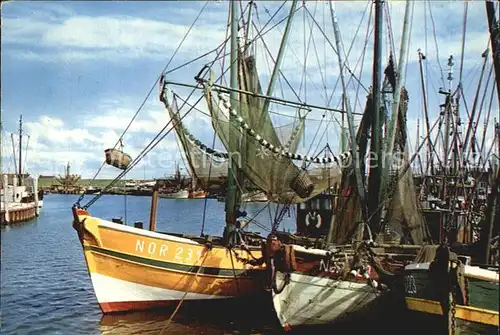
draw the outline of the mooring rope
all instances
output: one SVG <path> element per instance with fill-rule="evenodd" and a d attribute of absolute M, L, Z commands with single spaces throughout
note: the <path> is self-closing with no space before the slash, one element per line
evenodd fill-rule
<path fill-rule="evenodd" d="M 159 334 L 159 335 L 163 335 L 165 331 L 169 328 L 173 319 L 178 312 L 184 301 L 189 291 L 185 291 L 183 296 L 179 302 L 176 308 L 170 317 L 167 324 L 162 328 Z M 208 255 L 208 254 L 211 250 L 212 249 L 207 246 L 206 245 L 206 250 L 207 250 L 201 263 L 194 277 L 194 281 L 197 278 L 201 270 Z"/>

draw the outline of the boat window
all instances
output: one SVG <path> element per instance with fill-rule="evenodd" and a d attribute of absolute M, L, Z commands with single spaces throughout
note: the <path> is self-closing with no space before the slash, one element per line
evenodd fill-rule
<path fill-rule="evenodd" d="M 324 199 L 324 209 L 327 210 L 331 210 L 331 203 L 330 199 L 326 198 L 328 199 Z"/>
<path fill-rule="evenodd" d="M 311 202 L 311 209 L 315 209 L 315 210 L 319 209 L 319 199 L 312 199 Z"/>
<path fill-rule="evenodd" d="M 300 203 L 300 209 L 302 210 L 306 209 L 306 203 L 304 202 L 302 203 Z"/>

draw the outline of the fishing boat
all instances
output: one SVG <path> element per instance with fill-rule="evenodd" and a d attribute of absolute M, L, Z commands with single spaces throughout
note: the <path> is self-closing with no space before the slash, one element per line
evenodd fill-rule
<path fill-rule="evenodd" d="M 101 192 L 101 189 L 100 188 L 92 187 L 94 186 L 90 186 L 86 188 L 85 191 L 86 194 L 99 194 L 97 193 Z"/>
<path fill-rule="evenodd" d="M 156 182 L 153 192 L 149 229 L 142 229 L 142 222 L 132 226 L 94 217 L 90 214 L 89 207 L 99 199 L 98 195 L 82 206 L 83 194 L 72 208 L 74 228 L 78 234 L 97 301 L 103 313 L 109 313 L 153 308 L 179 304 L 185 301 L 210 302 L 248 297 L 255 298 L 265 294 L 264 285 L 264 264 L 252 264 L 261 257 L 260 237 L 239 230 L 239 218 L 246 214 L 239 210 L 239 191 L 235 186 L 235 181 L 229 176 L 229 186 L 226 202 L 226 227 L 222 237 L 208 236 L 202 231 L 199 238 L 177 233 L 161 233 L 156 231 L 156 210 L 159 186 Z M 167 82 L 161 82 L 160 99 L 165 105 L 171 116 L 168 132 L 175 131 L 178 139 L 187 146 L 187 159 L 192 164 L 196 159 L 195 152 L 210 162 L 227 159 L 227 155 L 218 154 L 204 146 L 200 149 L 199 142 L 191 140 L 192 136 L 182 124 L 176 97 L 169 99 Z M 237 89 L 239 85 L 236 74 L 238 64 L 234 61 L 238 58 L 236 1 L 231 1 L 231 40 L 231 87 Z M 203 170 L 193 168 L 191 172 L 201 181 L 216 178 L 219 170 L 226 168 L 225 175 L 230 176 L 238 173 L 238 166 L 223 163 L 223 167 L 218 170 L 214 166 L 213 174 L 202 175 Z M 115 167 L 122 170 L 116 179 L 122 178 L 141 156 L 125 164 L 123 159 L 108 160 L 108 151 L 105 159 Z M 235 101 L 239 99 L 234 90 L 231 97 Z M 103 193 L 115 183 L 112 183 L 103 189 Z M 151 150 L 149 145 L 144 152 Z M 233 248 L 237 245 L 243 248 Z"/>
<path fill-rule="evenodd" d="M 202 228 L 199 237 L 169 232 L 156 232 L 156 206 L 157 190 L 153 191 L 149 230 L 142 229 L 140 223 L 131 226 L 92 217 L 88 209 L 99 197 L 82 206 L 79 200 L 73 208 L 74 226 L 79 235 L 98 302 L 105 313 L 155 307 L 188 300 L 209 301 L 265 294 L 266 283 L 272 291 L 273 302 L 281 324 L 286 327 L 311 323 L 334 322 L 345 314 L 366 308 L 392 287 L 391 283 L 415 257 L 421 245 L 427 242 L 427 232 L 418 212 L 409 165 L 406 124 L 395 120 L 406 120 L 407 94 L 403 88 L 405 57 L 399 57 L 397 82 L 391 59 L 385 87 L 393 100 L 392 116 L 386 127 L 378 120 L 373 120 L 374 110 L 380 110 L 381 78 L 381 50 L 374 56 L 378 71 L 356 136 L 343 72 L 349 67 L 339 58 L 339 69 L 342 86 L 341 109 L 308 104 L 305 90 L 283 90 L 294 98 L 276 98 L 279 83 L 286 83 L 281 66 L 298 1 L 292 2 L 276 58 L 272 56 L 269 84 L 264 94 L 258 70 L 257 44 L 263 41 L 263 31 L 255 31 L 252 13 L 256 5 L 253 1 L 241 12 L 236 0 L 232 0 L 230 13 L 228 39 L 213 51 L 214 61 L 204 62 L 192 85 L 175 81 L 169 71 L 159 77 L 160 100 L 168 112 L 170 122 L 159 135 L 166 136 L 170 131 L 174 132 L 188 164 L 191 176 L 203 190 L 215 179 L 226 177 L 228 186 L 225 210 L 225 227 L 222 236 L 207 236 Z M 328 144 L 320 151 L 311 149 L 305 154 L 297 154 L 304 132 L 306 118 L 314 112 L 320 112 L 322 123 L 330 115 L 342 115 L 341 154 L 334 154 Z M 387 129 L 388 145 L 383 151 L 404 153 L 406 166 L 390 172 L 370 166 L 369 193 L 365 189 L 364 165 L 359 158 L 366 152 L 370 127 L 372 138 L 381 138 L 381 129 Z M 257 189 L 264 193 L 269 201 L 278 205 L 265 246 L 261 248 L 262 236 L 245 231 L 256 221 L 248 217 L 242 205 L 242 193 Z M 198 101 L 205 100 L 213 130 L 215 138 L 203 141 L 189 130 L 184 117 L 197 108 L 190 95 L 179 94 L 187 88 L 202 92 Z M 293 204 L 301 208 L 301 219 L 297 234 L 279 233 L 278 226 Z M 159 142 L 153 142 L 126 166 L 116 179 L 122 177 Z M 376 1 L 377 20 L 375 32 L 378 40 L 381 35 L 381 1 Z M 278 123 L 274 118 L 276 111 L 294 121 Z M 331 185 L 340 184 L 341 196 L 330 194 Z M 371 141 L 372 151 L 382 154 L 377 141 Z M 335 53 L 342 55 L 340 39 L 336 37 Z M 226 41 L 230 41 L 229 60 L 225 56 Z M 358 164 L 345 167 L 341 164 L 351 159 Z M 388 239 L 399 227 L 398 239 Z M 381 217 L 378 207 L 382 203 L 385 211 Z M 350 148 L 345 134 L 349 128 Z M 306 74 L 297 86 L 306 83 Z M 229 66 L 229 79 L 223 76 Z M 308 15 L 305 1 L 301 8 Z M 324 203 L 315 208 L 317 199 Z M 318 297 L 313 302 L 305 297 Z M 395 182 L 388 182 L 389 177 L 394 177 Z"/>
<path fill-rule="evenodd" d="M 483 59 L 472 110 L 468 118 L 469 125 L 464 136 L 460 132 L 460 119 L 453 116 L 458 115 L 460 101 L 452 85 L 454 60 L 451 56 L 448 60 L 448 89 L 441 89 L 440 93 L 445 96 L 445 102 L 441 106 L 441 116 L 445 129 L 443 136 L 443 165 L 424 174 L 422 189 L 424 200 L 429 203 L 430 194 L 438 204 L 427 210 L 428 214 L 432 214 L 433 236 L 441 245 L 427 251 L 425 257 L 419 257 L 405 268 L 405 298 L 408 309 L 427 322 L 431 322 L 441 331 L 452 334 L 497 334 L 499 323 L 499 284 L 498 263 L 493 256 L 492 239 L 500 233 L 498 205 L 498 199 L 500 195 L 500 174 L 499 161 L 483 155 L 485 151 L 490 153 L 497 141 L 500 154 L 500 126 L 496 122 L 494 141 L 490 150 L 485 148 L 485 139 L 494 97 L 495 85 L 491 85 L 490 103 L 489 108 L 483 105 L 494 72 L 497 91 L 497 102 L 500 102 L 500 64 L 497 55 L 500 44 L 498 22 L 496 17 L 494 4 L 486 1 L 486 11 L 490 33 L 490 41 L 493 53 L 486 51 L 481 55 Z M 481 141 L 476 131 L 483 110 L 487 111 L 484 121 L 485 125 Z M 485 69 L 490 59 L 493 63 L 487 78 Z M 466 23 L 467 3 L 464 7 L 464 27 Z M 484 168 L 488 162 L 491 169 Z M 436 145 L 437 140 L 429 145 Z"/>
<path fill-rule="evenodd" d="M 184 179 L 185 178 L 181 177 L 180 167 L 177 162 L 176 165 L 174 176 L 172 179 L 167 179 L 168 184 L 174 187 L 165 187 L 159 194 L 159 198 L 176 199 L 188 199 L 190 194 L 189 190 L 183 188 L 184 183 Z"/>
<path fill-rule="evenodd" d="M 43 190 L 38 190 L 38 179 L 23 172 L 26 168 L 22 159 L 23 151 L 23 125 L 22 116 L 20 116 L 19 123 L 18 141 L 17 154 L 16 150 L 14 134 L 11 134 L 13 153 L 14 165 L 16 169 L 15 173 L 4 173 L 1 164 L 0 167 L 0 225 L 4 225 L 22 222 L 31 220 L 37 217 L 43 207 Z M 2 139 L 4 138 L 3 130 L 0 119 L 0 128 Z"/>
<path fill-rule="evenodd" d="M 160 198 L 173 199 L 188 199 L 190 194 L 191 193 L 187 190 L 183 189 L 177 191 L 169 193 L 160 193 L 159 196 Z"/>
<path fill-rule="evenodd" d="M 486 334 L 494 334 L 498 333 L 499 317 L 499 302 L 498 297 L 500 293 L 498 264 L 492 254 L 496 252 L 491 244 L 492 236 L 498 229 L 498 220 L 499 214 L 496 203 L 500 194 L 500 169 L 496 170 L 496 179 L 491 184 L 492 191 L 489 195 L 485 213 L 479 225 L 480 229 L 480 238 L 464 235 L 464 229 L 456 229 L 461 226 L 452 220 L 461 217 L 451 215 L 447 216 L 447 226 L 456 227 L 453 229 L 441 229 L 447 233 L 442 235 L 441 245 L 429 247 L 410 264 L 405 267 L 404 290 L 406 304 L 408 309 L 419 317 L 424 319 L 427 324 L 448 333 L 463 334 L 475 333 Z M 455 242 L 465 236 L 466 240 L 473 241 L 465 249 L 456 244 L 447 244 L 445 238 Z M 481 252 L 484 256 L 479 258 L 481 265 L 473 265 L 472 260 L 478 261 L 478 256 Z M 469 233 L 479 228 L 474 225 L 470 225 Z M 451 209 L 451 213 L 462 211 L 461 207 L 459 210 Z"/>
<path fill-rule="evenodd" d="M 374 69 L 372 86 L 357 134 L 354 129 L 353 118 L 344 79 L 344 63 L 336 14 L 331 2 L 329 8 L 334 30 L 340 78 L 343 91 L 343 104 L 347 115 L 348 127 L 341 126 L 343 132 L 348 128 L 353 162 L 342 170 L 342 180 L 337 183 L 338 192 L 324 194 L 299 205 L 301 211 L 297 213 L 297 234 L 291 237 L 277 231 L 269 243 L 272 251 L 267 257 L 268 274 L 271 279 L 273 302 L 280 323 L 286 329 L 306 325 L 334 323 L 349 318 L 358 318 L 373 312 L 391 290 L 396 277 L 403 275 L 405 265 L 411 262 L 427 238 L 423 221 L 417 206 L 412 173 L 408 170 L 410 162 L 405 122 L 409 97 L 403 85 L 404 76 L 402 70 L 405 65 L 409 15 L 405 14 L 400 61 L 398 70 L 391 55 L 385 73 L 384 86 L 381 80 L 381 32 L 383 5 L 382 1 L 375 1 L 375 28 Z M 368 134 L 372 135 L 371 150 L 383 158 L 382 152 L 389 157 L 396 154 L 403 158 L 400 166 L 394 166 L 393 162 L 384 165 L 385 169 L 370 166 L 370 173 L 365 178 L 365 165 L 359 158 L 365 155 L 368 145 Z M 382 105 L 382 91 L 390 107 L 391 116 L 383 126 L 378 119 L 372 116 Z M 373 140 L 382 137 L 381 129 L 385 129 L 386 144 L 383 148 Z M 405 12 L 412 12 L 412 6 L 408 1 Z M 347 150 L 347 141 L 343 140 L 342 151 Z M 364 188 L 368 180 L 368 193 Z M 348 136 L 344 133 L 340 139 Z"/>
<path fill-rule="evenodd" d="M 497 334 L 499 323 L 499 302 L 498 297 L 500 293 L 498 268 L 474 266 L 466 264 L 470 259 L 459 257 L 445 245 L 441 245 L 426 253 L 426 258 L 417 259 L 415 263 L 405 266 L 405 299 L 408 309 L 418 314 L 426 315 L 426 325 L 431 325 L 436 329 L 441 329 L 446 332 L 453 332 L 457 334 L 468 334 L 472 333 L 489 334 Z"/>
<path fill-rule="evenodd" d="M 189 301 L 205 301 L 267 297 L 265 264 L 262 255 L 262 236 L 247 231 L 253 222 L 241 206 L 241 194 L 248 189 L 260 189 L 274 202 L 300 203 L 321 193 L 334 181 L 340 179 L 341 173 L 338 163 L 343 155 L 330 155 L 323 157 L 311 157 L 295 154 L 304 129 L 304 116 L 312 106 L 302 102 L 292 101 L 288 107 L 295 121 L 274 127 L 268 110 L 281 100 L 271 97 L 277 81 L 273 78 L 265 96 L 262 94 L 252 44 L 239 45 L 238 36 L 250 42 L 250 32 L 238 32 L 239 8 L 236 0 L 230 2 L 230 60 L 225 63 L 230 69 L 229 87 L 222 85 L 226 68 L 222 66 L 219 79 L 215 79 L 216 63 L 225 47 L 225 42 L 214 51 L 214 60 L 203 67 L 196 77 L 196 85 L 174 82 L 164 74 L 160 77 L 160 100 L 168 112 L 170 122 L 159 135 L 165 136 L 173 130 L 183 150 L 192 177 L 202 190 L 213 180 L 227 177 L 228 190 L 225 202 L 225 227 L 222 236 L 207 236 L 202 229 L 199 237 L 178 233 L 156 232 L 156 199 L 161 185 L 156 184 L 153 193 L 149 229 L 142 229 L 140 221 L 132 226 L 95 217 L 90 214 L 89 207 L 100 198 L 98 194 L 86 204 L 81 204 L 83 194 L 73 207 L 73 226 L 78 233 L 97 300 L 104 313 L 150 308 Z M 205 99 L 215 133 L 227 152 L 218 150 L 198 139 L 183 122 L 183 117 L 195 107 L 173 89 L 177 87 L 192 87 L 194 92 L 201 89 L 202 94 L 199 100 Z M 122 159 L 109 160 L 115 168 L 122 169 L 116 180 L 121 178 L 155 145 L 149 145 L 140 155 L 125 166 Z M 321 166 L 301 168 L 294 163 L 312 162 Z M 251 1 L 243 12 L 250 13 L 255 5 Z M 279 70 L 278 64 L 274 71 L 276 76 Z M 251 22 L 247 21 L 247 27 L 252 27 Z"/>
<path fill-rule="evenodd" d="M 206 192 L 202 190 L 193 190 L 188 192 L 188 198 L 191 199 L 202 199 L 206 198 Z"/>
<path fill-rule="evenodd" d="M 269 200 L 268 199 L 265 193 L 260 191 L 254 191 L 252 192 L 243 193 L 242 196 L 242 202 L 266 202 Z"/>

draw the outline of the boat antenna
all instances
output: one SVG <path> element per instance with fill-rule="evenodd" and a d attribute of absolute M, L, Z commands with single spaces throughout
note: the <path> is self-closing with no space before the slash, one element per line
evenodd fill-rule
<path fill-rule="evenodd" d="M 18 168 L 18 180 L 19 186 L 22 186 L 22 134 L 23 136 L 22 127 L 22 114 L 20 115 L 19 124 L 19 148 L 18 150 L 19 154 L 18 161 L 19 159 Z"/>

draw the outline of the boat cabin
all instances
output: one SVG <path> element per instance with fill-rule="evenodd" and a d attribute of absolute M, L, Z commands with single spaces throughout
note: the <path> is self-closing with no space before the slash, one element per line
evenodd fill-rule
<path fill-rule="evenodd" d="M 328 234 L 335 208 L 335 203 L 336 195 L 332 192 L 318 194 L 317 196 L 297 205 L 297 216 L 296 223 L 297 235 L 315 238 L 322 237 L 326 237 Z"/>

